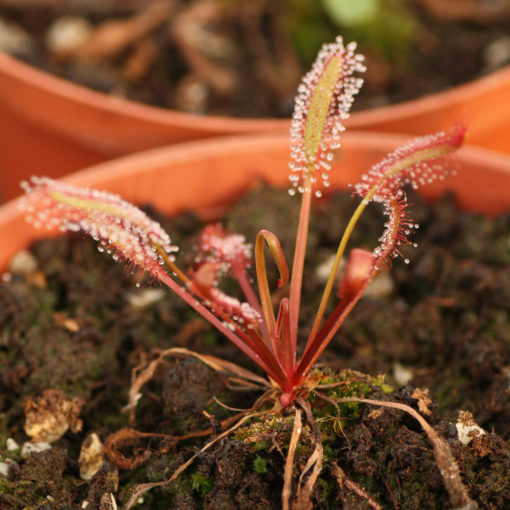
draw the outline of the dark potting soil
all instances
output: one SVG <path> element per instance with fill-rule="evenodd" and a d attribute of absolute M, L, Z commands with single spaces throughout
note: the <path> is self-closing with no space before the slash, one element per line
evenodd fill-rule
<path fill-rule="evenodd" d="M 140 437 L 124 430 L 123 439 L 112 435 L 127 426 L 144 433 L 181 435 L 211 427 L 213 436 L 221 431 L 220 421 L 234 414 L 217 401 L 236 408 L 248 408 L 259 394 L 230 390 L 224 379 L 196 359 L 164 360 L 143 389 L 132 424 L 122 408 L 126 405 L 133 367 L 156 357 L 155 350 L 179 346 L 222 357 L 253 370 L 249 361 L 232 345 L 172 295 L 157 286 L 148 289 L 145 279 L 141 285 L 87 239 L 72 236 L 34 243 L 23 271 L 5 273 L 0 288 L 0 463 L 9 466 L 7 477 L 0 472 L 0 509 L 71 508 L 105 509 L 111 493 L 121 505 L 134 484 L 165 480 L 209 439 L 205 438 L 178 442 L 164 437 Z M 325 381 L 349 380 L 328 396 L 364 395 L 419 406 L 416 388 L 430 389 L 427 419 L 447 442 L 459 464 L 470 495 L 485 509 L 505 509 L 510 505 L 510 452 L 506 441 L 510 436 L 510 298 L 510 214 L 490 220 L 476 214 L 460 214 L 451 196 L 429 206 L 413 195 L 413 216 L 421 226 L 414 238 L 419 247 L 405 250 L 409 265 L 397 259 L 392 270 L 377 278 L 323 355 Z M 334 406 L 315 398 L 312 403 L 324 446 L 324 467 L 314 492 L 314 508 L 371 509 L 373 505 L 344 480 L 357 484 L 385 508 L 420 509 L 449 508 L 449 501 L 428 440 L 413 418 L 396 411 L 352 404 L 341 404 L 339 416 Z M 280 509 L 284 462 L 293 425 L 293 413 L 253 419 L 205 452 L 174 482 L 146 493 L 138 508 Z M 323 267 L 335 252 L 340 233 L 355 205 L 348 193 L 317 202 L 312 221 L 303 294 L 302 333 L 307 333 L 324 283 Z M 246 195 L 227 215 L 224 224 L 252 239 L 262 226 L 277 234 L 289 261 L 299 203 L 282 191 L 261 187 Z M 20 449 L 12 446 L 12 438 L 20 446 L 28 439 L 23 430 L 28 401 L 33 403 L 43 395 L 53 405 L 61 397 L 78 402 L 81 431 L 68 432 L 50 448 L 22 459 Z M 83 441 L 93 432 L 110 444 L 109 457 L 91 481 L 81 481 L 78 459 Z M 169 219 L 157 216 L 181 248 L 183 262 L 203 222 L 188 213 Z M 372 248 L 383 227 L 380 212 L 375 206 L 362 216 L 351 245 Z M 460 410 L 473 412 L 475 422 L 487 432 L 463 445 L 455 424 Z M 297 476 L 311 452 L 310 430 L 306 425 L 295 459 Z"/>
<path fill-rule="evenodd" d="M 476 78 L 510 62 L 510 15 L 507 8 L 498 17 L 492 2 L 467 1 L 481 11 L 479 16 L 461 11 L 448 15 L 433 15 L 434 9 L 426 6 L 441 4 L 441 0 L 417 0 L 381 2 L 381 12 L 368 26 L 355 28 L 335 25 L 318 2 L 303 2 L 299 0 L 244 2 L 229 1 L 191 2 L 168 1 L 166 14 L 152 8 L 159 1 L 73 0 L 60 1 L 32 0 L 21 2 L 6 0 L 0 3 L 0 19 L 17 26 L 3 27 L 6 49 L 35 66 L 94 89 L 152 105 L 193 112 L 245 117 L 285 117 L 291 114 L 294 96 L 301 76 L 309 68 L 322 42 L 333 40 L 338 33 L 360 42 L 360 50 L 367 58 L 366 83 L 353 107 L 363 109 L 406 100 L 442 90 Z M 83 52 L 62 49 L 85 34 L 95 33 L 98 39 Z M 143 22 L 132 21 L 143 11 Z M 56 19 L 61 24 L 55 29 Z"/>

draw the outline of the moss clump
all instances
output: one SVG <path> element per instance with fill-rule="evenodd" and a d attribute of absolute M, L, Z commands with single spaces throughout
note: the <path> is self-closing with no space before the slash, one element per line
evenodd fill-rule
<path fill-rule="evenodd" d="M 22 509 L 49 508 L 57 510 L 64 510 L 70 508 L 74 498 L 73 493 L 76 489 L 76 484 L 68 476 L 68 467 L 67 452 L 61 448 L 53 447 L 52 449 L 42 452 L 31 454 L 13 479 L 6 480 L 0 477 L 0 508 Z M 2 506 L 3 501 L 13 506 Z"/>

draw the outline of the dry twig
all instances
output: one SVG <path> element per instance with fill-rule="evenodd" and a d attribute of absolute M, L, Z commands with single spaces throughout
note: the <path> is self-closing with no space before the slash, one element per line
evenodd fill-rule
<path fill-rule="evenodd" d="M 382 506 L 378 503 L 361 487 L 353 481 L 348 478 L 343 470 L 333 461 L 331 472 L 336 479 L 341 490 L 344 486 L 348 489 L 353 492 L 361 498 L 366 500 L 372 509 L 381 510 Z"/>

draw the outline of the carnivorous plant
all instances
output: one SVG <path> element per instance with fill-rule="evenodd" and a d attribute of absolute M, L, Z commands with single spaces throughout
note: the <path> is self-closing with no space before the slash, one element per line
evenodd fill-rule
<path fill-rule="evenodd" d="M 399 246 L 408 243 L 408 232 L 416 226 L 408 215 L 403 184 L 410 183 L 414 188 L 442 177 L 447 169 L 443 157 L 461 147 L 466 130 L 458 125 L 448 131 L 415 139 L 396 150 L 372 168 L 354 188 L 354 194 L 363 198 L 345 229 L 311 330 L 302 355 L 298 357 L 297 339 L 302 282 L 312 196 L 319 197 L 329 184 L 328 176 L 335 149 L 340 148 L 340 137 L 354 97 L 363 81 L 354 75 L 364 70 L 363 57 L 355 53 L 355 44 L 344 45 L 339 37 L 336 42 L 324 46 L 313 67 L 299 87 L 291 130 L 290 194 L 301 193 L 301 205 L 293 262 L 290 271 L 276 235 L 266 230 L 260 230 L 253 245 L 258 297 L 247 273 L 252 261 L 251 247 L 241 235 L 225 232 L 219 225 L 206 228 L 200 239 L 200 265 L 190 273 L 176 266 L 174 255 L 177 249 L 166 232 L 139 209 L 113 194 L 86 188 L 80 189 L 43 177 L 34 177 L 23 185 L 28 194 L 42 196 L 43 209 L 29 212 L 28 219 L 36 226 L 58 227 L 62 230 L 83 231 L 99 242 L 99 250 L 112 253 L 113 257 L 150 274 L 153 278 L 166 285 L 227 337 L 267 374 L 278 389 L 282 406 L 289 406 L 305 384 L 310 370 L 377 272 L 388 266 L 388 261 L 399 253 Z M 380 244 L 372 253 L 358 248 L 351 251 L 347 268 L 338 291 L 339 299 L 332 313 L 325 318 L 326 305 L 331 298 L 339 265 L 357 220 L 370 200 L 384 204 L 388 220 Z M 288 295 L 282 298 L 275 315 L 265 264 L 264 246 L 268 247 L 279 269 L 278 287 L 288 286 Z M 229 272 L 237 279 L 245 297 L 244 303 L 223 293 L 218 287 L 219 279 Z"/>
<path fill-rule="evenodd" d="M 192 269 L 184 270 L 176 264 L 175 254 L 177 248 L 162 227 L 133 205 L 108 192 L 75 187 L 44 177 L 34 177 L 23 185 L 28 194 L 38 200 L 26 200 L 27 219 L 37 227 L 59 228 L 64 231 L 83 231 L 99 242 L 99 250 L 111 253 L 116 260 L 124 261 L 130 268 L 148 272 L 152 278 L 167 286 L 214 326 L 268 376 L 267 385 L 280 409 L 290 408 L 296 403 L 303 403 L 314 383 L 310 378 L 311 368 L 336 333 L 375 275 L 388 267 L 417 226 L 408 214 L 404 184 L 415 188 L 444 177 L 449 170 L 448 156 L 463 144 L 466 128 L 457 125 L 447 131 L 417 138 L 398 148 L 369 170 L 353 188 L 353 194 L 361 199 L 340 240 L 334 261 L 312 326 L 300 356 L 297 343 L 304 266 L 312 200 L 328 188 L 330 171 L 353 100 L 363 81 L 356 75 L 364 71 L 363 57 L 356 53 L 354 42 L 345 46 L 339 36 L 335 42 L 324 46 L 311 70 L 303 79 L 298 91 L 291 127 L 290 195 L 301 194 L 301 205 L 292 264 L 289 268 L 277 237 L 268 230 L 259 230 L 252 248 L 241 235 L 225 231 L 220 225 L 210 225 L 201 234 L 196 262 Z M 371 200 L 383 204 L 387 220 L 379 244 L 372 252 L 356 248 L 351 250 L 340 285 L 335 289 L 337 274 L 351 234 L 362 212 Z M 415 410 L 402 404 L 352 398 L 346 399 L 398 408 L 409 412 L 418 419 L 434 445 L 436 458 L 452 500 L 457 505 L 471 504 L 448 446 Z M 279 270 L 278 295 L 284 295 L 275 307 L 266 271 L 265 249 L 270 252 Z M 220 278 L 228 274 L 236 279 L 244 296 L 243 301 L 226 294 L 219 287 Z M 287 462 L 283 499 L 288 505 L 292 462 Z M 322 462 L 322 454 L 317 454 L 313 477 L 317 478 Z M 253 287 L 249 272 L 253 260 L 257 286 Z M 299 408 L 296 412 L 295 427 L 300 421 Z M 331 313 L 327 304 L 335 300 Z"/>

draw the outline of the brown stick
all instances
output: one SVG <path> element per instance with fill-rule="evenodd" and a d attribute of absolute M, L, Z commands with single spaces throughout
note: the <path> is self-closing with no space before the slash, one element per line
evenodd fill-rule
<path fill-rule="evenodd" d="M 282 510 L 289 510 L 290 499 L 292 487 L 292 476 L 293 472 L 295 451 L 302 431 L 301 411 L 300 409 L 296 409 L 294 420 L 294 425 L 289 444 L 289 448 L 285 465 L 284 474 L 284 483 L 282 493 Z"/>
<path fill-rule="evenodd" d="M 345 487 L 367 501 L 371 508 L 378 510 L 382 510 L 382 506 L 378 503 L 361 487 L 353 481 L 348 478 L 343 470 L 334 462 L 333 462 L 331 471 L 337 480 L 338 484 L 341 488 Z"/>
<path fill-rule="evenodd" d="M 310 510 L 313 508 L 312 501 L 312 495 L 314 487 L 322 469 L 323 453 L 323 449 L 320 431 L 314 419 L 309 403 L 298 397 L 297 401 L 301 406 L 305 412 L 308 422 L 312 428 L 314 437 L 315 445 L 314 450 L 310 456 L 300 476 L 296 496 L 292 510 Z M 310 473 L 305 483 L 305 476 Z"/>

